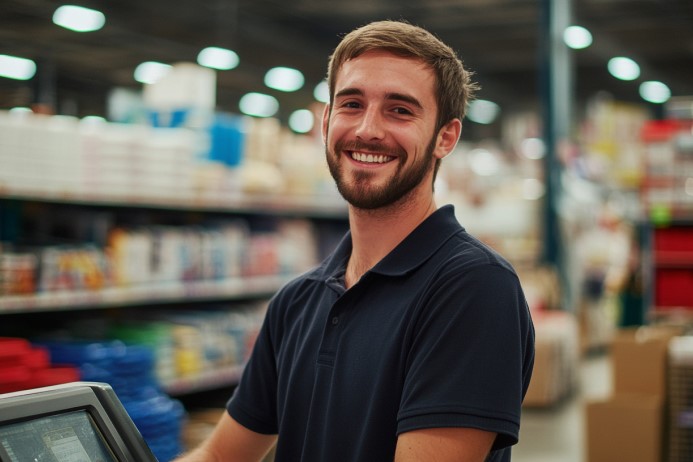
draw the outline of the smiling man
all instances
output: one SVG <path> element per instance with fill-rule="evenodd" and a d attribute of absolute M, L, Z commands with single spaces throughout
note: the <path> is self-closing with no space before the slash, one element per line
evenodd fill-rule
<path fill-rule="evenodd" d="M 330 59 L 328 71 L 330 98 L 322 122 L 327 162 L 339 190 L 349 204 L 349 231 L 332 254 L 318 267 L 288 284 L 273 298 L 249 363 L 224 415 L 209 439 L 183 460 L 190 461 L 259 461 L 276 442 L 276 461 L 304 462 L 367 461 L 453 461 L 457 462 L 510 461 L 510 447 L 518 441 L 521 404 L 532 374 L 535 332 L 518 278 L 509 262 L 466 232 L 456 219 L 452 206 L 437 207 L 432 186 L 441 160 L 453 151 L 460 135 L 465 108 L 476 87 L 455 52 L 427 31 L 400 21 L 373 22 L 346 35 Z"/>

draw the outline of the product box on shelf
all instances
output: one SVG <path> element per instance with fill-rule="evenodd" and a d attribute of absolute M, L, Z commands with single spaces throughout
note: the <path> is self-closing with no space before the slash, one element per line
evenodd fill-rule
<path fill-rule="evenodd" d="M 587 462 L 613 462 L 617 461 L 640 462 L 662 462 L 662 439 L 663 401 L 661 397 L 653 395 L 629 394 L 620 394 L 605 400 L 589 402 L 586 407 L 586 416 Z"/>
<path fill-rule="evenodd" d="M 641 186 L 642 203 L 654 222 L 668 222 L 672 217 L 687 219 L 693 214 L 693 196 L 689 193 L 690 185 L 690 173 L 693 168 L 693 121 L 687 120 L 665 119 L 661 120 L 650 121 L 643 126 L 640 136 L 644 145 L 642 156 L 645 173 Z"/>

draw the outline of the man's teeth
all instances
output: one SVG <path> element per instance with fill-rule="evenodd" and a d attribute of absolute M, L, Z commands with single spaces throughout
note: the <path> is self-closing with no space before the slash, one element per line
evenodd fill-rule
<path fill-rule="evenodd" d="M 353 159 L 361 162 L 370 163 L 384 163 L 392 160 L 392 157 L 384 155 L 378 155 L 368 154 L 356 152 L 352 152 L 351 155 Z"/>

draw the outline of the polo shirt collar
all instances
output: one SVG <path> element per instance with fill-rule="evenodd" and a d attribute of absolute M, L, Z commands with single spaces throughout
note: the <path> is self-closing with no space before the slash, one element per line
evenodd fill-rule
<path fill-rule="evenodd" d="M 389 276 L 401 276 L 413 270 L 425 262 L 430 256 L 450 238 L 463 229 L 455 217 L 453 205 L 447 205 L 438 209 L 416 228 L 394 249 L 369 271 L 371 272 Z M 352 247 L 351 233 L 348 231 L 329 258 L 325 260 L 319 269 L 314 274 L 318 279 L 326 280 L 339 274 L 343 275 Z"/>

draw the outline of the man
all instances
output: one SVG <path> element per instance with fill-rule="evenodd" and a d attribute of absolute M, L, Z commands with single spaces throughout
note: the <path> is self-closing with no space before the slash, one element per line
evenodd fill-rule
<path fill-rule="evenodd" d="M 273 298 L 249 363 L 224 415 L 210 438 L 184 461 L 259 461 L 276 442 L 276 461 L 300 462 L 371 461 L 510 461 L 510 445 L 517 443 L 522 399 L 529 383 L 534 355 L 534 334 L 528 308 L 517 277 L 510 265 L 493 251 L 466 233 L 456 220 L 451 206 L 436 208 L 432 187 L 439 161 L 453 150 L 459 138 L 466 105 L 475 87 L 454 51 L 423 29 L 401 22 L 381 21 L 360 28 L 345 36 L 331 58 L 328 73 L 330 97 L 322 122 L 328 165 L 341 194 L 349 203 L 350 232 L 321 266 L 288 284 Z"/>

